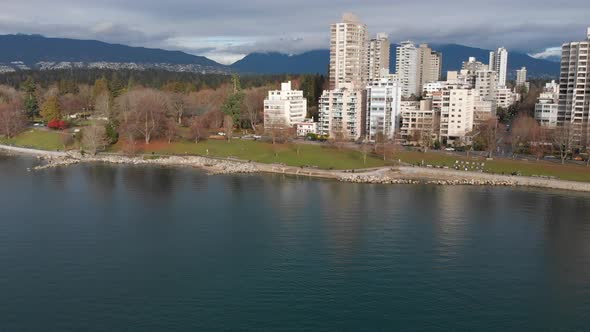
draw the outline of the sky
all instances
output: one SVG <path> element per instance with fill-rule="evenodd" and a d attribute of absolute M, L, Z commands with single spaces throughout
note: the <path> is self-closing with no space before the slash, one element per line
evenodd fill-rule
<path fill-rule="evenodd" d="M 274 0 L 21 0 L 0 0 L 0 34 L 22 33 L 58 37 L 101 40 L 107 42 L 184 51 L 188 53 L 205 56 L 222 63 L 229 64 L 252 52 L 265 52 L 274 51 L 291 54 L 296 54 L 311 50 L 329 48 L 329 24 L 339 22 L 343 12 L 355 13 L 369 28 L 370 33 L 387 32 L 392 43 L 404 40 L 437 43 L 454 43 L 490 49 L 504 46 L 510 50 L 525 52 L 540 58 L 560 55 L 560 46 L 563 42 L 584 40 L 590 21 L 590 1 L 586 0 L 489 0 L 480 2 L 459 0 L 301 0 L 294 1 Z"/>

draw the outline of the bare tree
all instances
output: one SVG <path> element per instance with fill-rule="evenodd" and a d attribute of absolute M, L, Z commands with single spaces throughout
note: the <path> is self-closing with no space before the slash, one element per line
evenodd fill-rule
<path fill-rule="evenodd" d="M 20 133 L 26 128 L 27 120 L 26 114 L 22 110 L 21 102 L 17 100 L 13 100 L 8 103 L 0 103 L 0 134 L 8 138 L 12 138 Z"/>
<path fill-rule="evenodd" d="M 194 116 L 191 121 L 190 130 L 189 134 L 191 139 L 192 139 L 198 144 L 200 140 L 205 138 L 206 136 L 206 132 L 204 120 L 203 118 L 199 116 Z"/>
<path fill-rule="evenodd" d="M 184 114 L 186 110 L 186 99 L 185 95 L 179 93 L 175 93 L 170 96 L 170 104 L 171 108 L 173 111 L 179 125 L 182 123 L 182 119 Z"/>
<path fill-rule="evenodd" d="M 123 127 L 125 130 L 134 132 L 138 136 L 144 139 L 145 144 L 149 144 L 151 140 L 163 131 L 166 123 L 166 116 L 168 109 L 168 101 L 165 95 L 161 92 L 150 89 L 141 89 L 130 92 L 129 97 L 129 115 L 122 117 Z"/>
<path fill-rule="evenodd" d="M 66 149 L 74 143 L 74 139 L 72 135 L 67 133 L 63 133 L 60 137 L 64 152 L 68 150 Z"/>
<path fill-rule="evenodd" d="M 234 126 L 232 117 L 228 115 L 224 116 L 223 125 L 224 123 L 224 129 L 228 143 L 229 141 L 230 143 L 233 136 L 233 128 Z"/>
<path fill-rule="evenodd" d="M 111 100 L 110 96 L 107 92 L 103 92 L 96 96 L 95 101 L 94 110 L 95 108 L 95 114 L 100 117 L 108 117 L 111 113 Z"/>
<path fill-rule="evenodd" d="M 555 129 L 553 133 L 553 144 L 559 151 L 562 164 L 564 164 L 567 157 L 571 152 L 573 144 L 573 136 L 574 132 L 572 124 L 570 122 L 566 122 L 560 126 Z"/>
<path fill-rule="evenodd" d="M 27 121 L 27 117 L 23 109 L 23 103 L 22 96 L 15 89 L 5 86 L 0 86 L 0 135 L 11 138 L 17 135 L 26 128 Z"/>
<path fill-rule="evenodd" d="M 96 155 L 99 149 L 104 148 L 107 144 L 106 131 L 104 126 L 94 124 L 85 128 L 82 134 L 82 145 L 87 151 L 93 155 Z"/>
<path fill-rule="evenodd" d="M 164 130 L 165 137 L 167 138 L 169 145 L 176 138 L 178 131 L 176 122 L 172 119 L 168 119 L 166 122 Z"/>
<path fill-rule="evenodd" d="M 244 100 L 244 113 L 252 128 L 256 132 L 257 129 L 256 126 L 259 123 L 264 106 L 265 90 L 261 89 L 254 89 L 247 91 Z"/>

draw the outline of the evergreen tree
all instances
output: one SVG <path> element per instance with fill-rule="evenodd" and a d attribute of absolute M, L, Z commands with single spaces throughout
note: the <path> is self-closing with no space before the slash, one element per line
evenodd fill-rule
<path fill-rule="evenodd" d="M 243 103 L 244 94 L 241 90 L 241 86 L 240 81 L 238 75 L 233 75 L 232 80 L 233 89 L 233 93 L 229 95 L 225 102 L 222 106 L 222 110 L 225 115 L 231 116 L 234 124 L 240 124 L 241 116 L 241 111 Z"/>
<path fill-rule="evenodd" d="M 34 81 L 31 77 L 28 77 L 26 81 L 23 82 L 22 87 L 24 91 L 25 95 L 24 105 L 27 116 L 32 120 L 34 117 L 39 115 L 39 107 L 36 95 L 36 85 Z"/>

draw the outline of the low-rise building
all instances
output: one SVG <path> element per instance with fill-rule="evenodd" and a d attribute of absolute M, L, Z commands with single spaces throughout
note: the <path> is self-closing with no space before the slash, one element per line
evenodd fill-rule
<path fill-rule="evenodd" d="M 426 99 L 421 101 L 403 101 L 402 103 L 400 137 L 407 142 L 425 144 L 424 140 L 428 139 L 431 143 L 437 136 L 437 118 L 436 113 L 433 109 L 431 100 Z"/>
<path fill-rule="evenodd" d="M 318 123 L 313 121 L 313 119 L 304 119 L 304 121 L 296 123 L 297 135 L 299 137 L 305 137 L 309 134 L 316 134 L 318 133 L 317 128 L 318 130 Z"/>
<path fill-rule="evenodd" d="M 515 103 L 520 100 L 520 96 L 519 94 L 514 92 L 510 89 L 505 87 L 501 87 L 496 90 L 496 92 L 495 99 L 497 108 L 498 107 L 507 108 L 514 104 Z"/>
<path fill-rule="evenodd" d="M 281 84 L 281 90 L 277 90 L 269 91 L 268 96 L 264 101 L 264 125 L 265 129 L 270 129 L 278 126 L 285 127 L 292 127 L 297 123 L 302 122 L 305 118 L 307 114 L 307 101 L 303 95 L 303 91 L 299 90 L 292 90 L 291 81 Z"/>

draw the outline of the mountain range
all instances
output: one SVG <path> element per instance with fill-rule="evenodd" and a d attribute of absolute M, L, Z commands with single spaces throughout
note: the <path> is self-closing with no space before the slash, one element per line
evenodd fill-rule
<path fill-rule="evenodd" d="M 61 69 L 73 67 L 145 69 L 150 68 L 157 68 L 175 71 L 206 72 L 226 73 L 235 72 L 258 74 L 274 74 L 289 73 L 293 74 L 312 73 L 327 74 L 329 65 L 329 50 L 315 50 L 295 55 L 289 55 L 275 52 L 267 53 L 253 53 L 229 66 L 223 65 L 205 57 L 188 54 L 184 52 L 113 44 L 97 41 L 60 38 L 49 38 L 38 35 L 0 35 L 0 72 L 27 69 Z M 489 55 L 489 50 L 454 44 L 432 44 L 431 47 L 443 54 L 443 72 L 460 69 L 463 61 L 472 56 L 485 63 Z M 515 70 L 523 66 L 527 67 L 529 77 L 558 77 L 560 63 L 533 58 L 526 54 L 511 51 L 509 55 L 509 71 L 513 75 Z M 391 69 L 395 69 L 395 49 L 397 45 L 391 44 Z"/>
<path fill-rule="evenodd" d="M 285 73 L 324 73 L 328 72 L 330 54 L 329 50 L 315 50 L 296 55 L 289 55 L 278 53 L 252 53 L 230 66 L 234 69 L 241 72 L 266 74 Z M 479 61 L 487 64 L 490 50 L 455 44 L 431 44 L 430 46 L 435 50 L 442 53 L 443 63 L 442 73 L 461 69 L 462 63 L 470 57 L 475 57 Z M 559 76 L 560 66 L 558 62 L 533 58 L 525 53 L 509 52 L 509 77 L 514 77 L 516 70 L 526 66 L 528 77 L 543 78 L 554 78 Z M 390 49 L 390 66 L 392 73 L 395 68 L 397 44 L 391 44 Z"/>

